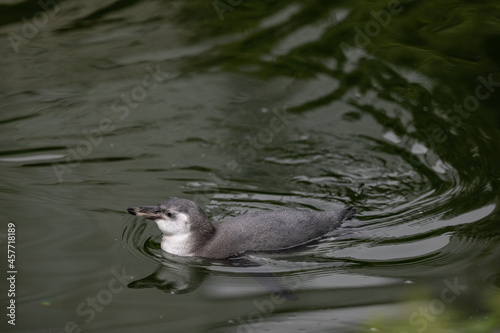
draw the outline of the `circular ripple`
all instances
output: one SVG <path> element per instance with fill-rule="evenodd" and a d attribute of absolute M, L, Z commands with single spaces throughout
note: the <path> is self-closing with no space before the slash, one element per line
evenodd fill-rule
<path fill-rule="evenodd" d="M 158 261 L 161 257 L 161 250 L 160 248 L 161 234 L 152 235 L 149 221 L 142 220 L 139 218 L 131 218 L 129 222 L 123 230 L 122 237 L 121 248 L 129 257 L 137 259 L 145 263 L 150 264 Z"/>

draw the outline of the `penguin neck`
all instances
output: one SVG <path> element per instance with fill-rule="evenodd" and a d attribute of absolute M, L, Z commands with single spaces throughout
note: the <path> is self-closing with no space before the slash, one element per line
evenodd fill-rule
<path fill-rule="evenodd" d="M 200 217 L 198 221 L 193 221 L 191 229 L 188 233 L 169 235 L 163 235 L 161 245 L 162 250 L 180 256 L 193 256 L 193 253 L 207 244 L 212 238 L 215 233 L 216 229 L 207 217 L 205 215 Z"/>
<path fill-rule="evenodd" d="M 190 233 L 188 234 L 165 235 L 162 237 L 161 246 L 162 250 L 169 253 L 181 256 L 191 256 L 195 249 L 195 242 L 193 241 L 193 237 Z"/>

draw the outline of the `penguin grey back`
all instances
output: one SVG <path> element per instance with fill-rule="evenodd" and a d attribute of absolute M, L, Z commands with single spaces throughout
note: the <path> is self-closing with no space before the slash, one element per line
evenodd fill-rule
<path fill-rule="evenodd" d="M 338 228 L 344 220 L 353 219 L 356 211 L 354 207 L 348 207 L 343 209 L 332 211 L 304 211 L 288 210 L 272 212 L 255 212 L 227 219 L 214 224 L 215 232 L 213 236 L 204 246 L 193 254 L 215 258 L 223 258 L 245 252 L 274 251 L 287 249 L 302 245 L 317 239 Z"/>

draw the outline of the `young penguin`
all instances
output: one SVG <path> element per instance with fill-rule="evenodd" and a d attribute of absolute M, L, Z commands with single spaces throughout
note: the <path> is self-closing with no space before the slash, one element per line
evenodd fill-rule
<path fill-rule="evenodd" d="M 212 224 L 201 208 L 195 202 L 185 199 L 175 198 L 166 201 L 156 206 L 147 206 L 131 207 L 126 210 L 131 214 L 144 217 L 156 222 L 163 235 L 161 243 L 162 250 L 180 256 L 195 256 L 213 259 L 223 259 L 246 252 L 262 252 L 289 249 L 312 241 L 339 227 L 344 220 L 352 219 L 355 215 L 356 211 L 353 206 L 333 211 L 311 211 L 289 210 L 270 212 L 254 212 L 231 218 Z"/>

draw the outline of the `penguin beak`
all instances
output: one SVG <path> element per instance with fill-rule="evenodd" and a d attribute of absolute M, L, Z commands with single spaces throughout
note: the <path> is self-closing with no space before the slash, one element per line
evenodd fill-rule
<path fill-rule="evenodd" d="M 141 206 L 137 207 L 133 207 L 127 208 L 127 210 L 130 214 L 143 217 L 151 220 L 155 220 L 160 218 L 160 211 L 158 207 L 156 206 Z"/>

